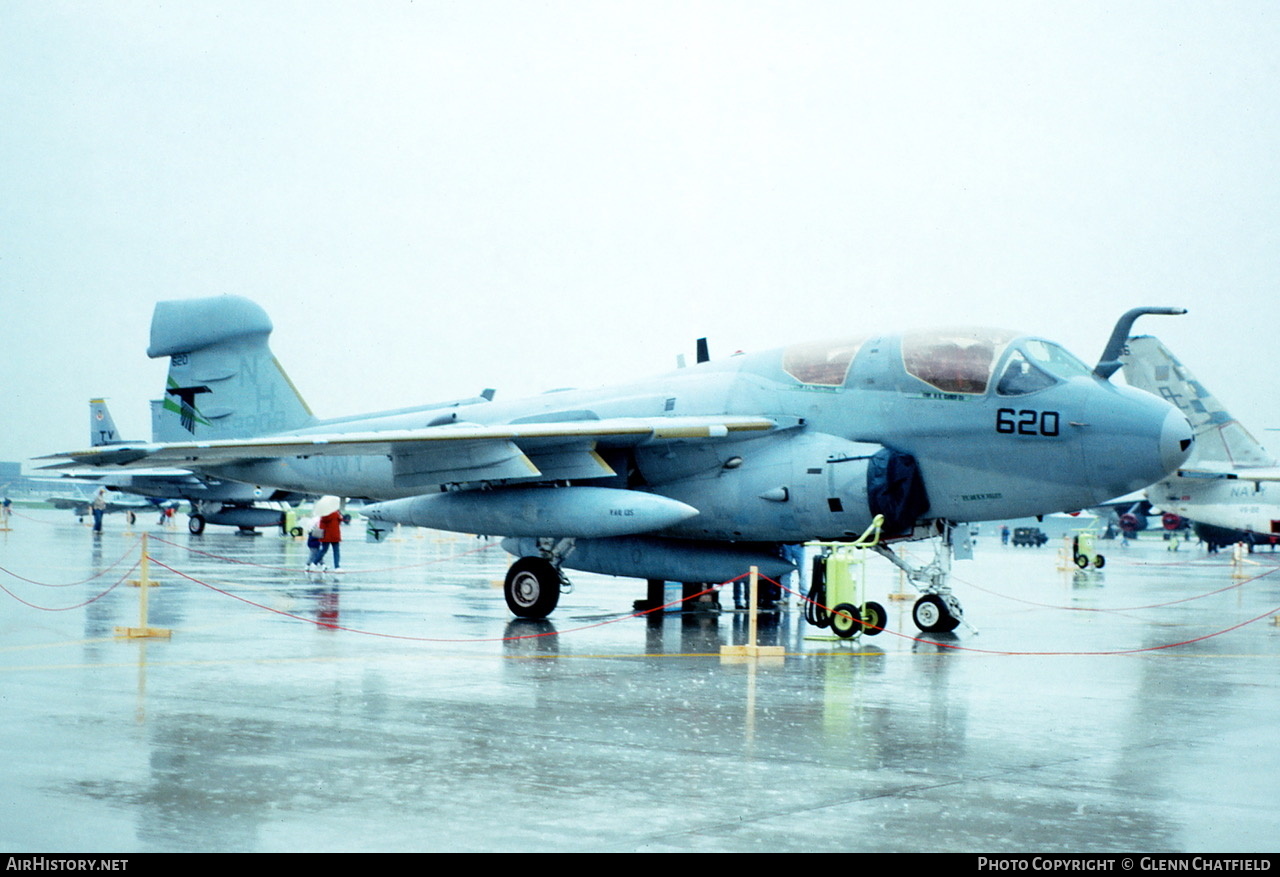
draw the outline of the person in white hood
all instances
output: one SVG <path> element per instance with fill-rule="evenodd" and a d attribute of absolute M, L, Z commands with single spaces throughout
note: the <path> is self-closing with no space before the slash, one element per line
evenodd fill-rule
<path fill-rule="evenodd" d="M 340 550 L 342 515 L 340 507 L 341 501 L 337 496 L 323 496 L 315 504 L 313 512 L 318 519 L 315 528 L 318 532 L 319 545 L 313 549 L 308 569 L 324 569 L 323 561 L 330 547 L 333 549 L 333 564 L 335 572 L 340 566 Z"/>

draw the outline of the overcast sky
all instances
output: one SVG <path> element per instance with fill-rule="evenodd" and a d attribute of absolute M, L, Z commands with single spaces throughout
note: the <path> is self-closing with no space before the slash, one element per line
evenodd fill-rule
<path fill-rule="evenodd" d="M 1275 321 L 1280 263 L 1280 6 L 1273 2 L 746 2 L 171 2 L 2 0 L 0 33 L 0 460 L 22 460 L 87 444 L 87 399 L 105 395 L 126 438 L 150 438 L 147 400 L 160 395 L 167 363 L 145 358 L 154 301 L 234 292 L 258 301 L 274 320 L 273 348 L 318 416 L 335 416 L 472 394 L 492 386 L 505 398 L 563 386 L 592 386 L 665 371 L 704 334 L 716 356 L 834 334 L 952 324 L 995 325 L 1053 337 L 1093 364 L 1118 314 L 1134 305 L 1184 305 L 1188 317 L 1143 319 L 1273 451 L 1280 422 Z"/>

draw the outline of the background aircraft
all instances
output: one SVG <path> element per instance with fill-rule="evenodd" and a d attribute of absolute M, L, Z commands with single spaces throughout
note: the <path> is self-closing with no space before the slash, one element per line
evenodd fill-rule
<path fill-rule="evenodd" d="M 1277 462 L 1166 347 L 1155 336 L 1131 337 L 1122 356 L 1125 380 L 1132 386 L 1145 390 L 1177 406 L 1190 421 L 1196 437 L 1195 450 L 1183 466 L 1144 491 L 1155 509 L 1192 520 L 1198 535 L 1213 547 L 1244 541 L 1251 544 L 1268 544 L 1273 535 L 1280 535 L 1280 471 Z"/>
<path fill-rule="evenodd" d="M 308 497 L 304 494 L 290 491 L 282 491 L 194 474 L 186 469 L 166 468 L 104 474 L 100 470 L 78 473 L 77 478 L 107 487 L 111 491 L 149 498 L 149 503 L 112 503 L 107 511 L 128 510 L 140 511 L 153 507 L 177 506 L 180 499 L 190 503 L 188 527 L 192 534 L 203 533 L 206 524 L 234 526 L 247 532 L 259 527 L 284 526 L 287 505 L 295 505 Z M 92 399 L 90 403 L 90 447 L 103 447 L 131 444 L 121 438 L 104 399 Z M 153 412 L 153 440 L 163 440 L 155 428 L 155 418 Z M 50 500 L 60 507 L 77 507 L 59 504 L 59 500 Z"/>
<path fill-rule="evenodd" d="M 270 320 L 260 307 L 240 297 L 158 302 L 147 355 L 170 358 L 161 435 L 183 434 L 186 440 L 108 445 L 58 456 L 93 466 L 173 465 L 207 476 L 288 490 L 385 500 L 365 511 L 372 519 L 508 537 L 503 546 L 516 556 L 503 590 L 516 615 L 543 618 L 555 608 L 567 569 L 686 582 L 725 582 L 755 565 L 774 578 L 794 569 L 779 553 L 783 543 L 856 538 L 881 514 L 888 540 L 941 534 L 949 546 L 952 522 L 996 520 L 1082 508 L 1145 486 L 1177 468 L 1188 455 L 1193 438 L 1186 419 L 1165 401 L 1106 380 L 1119 366 L 1116 356 L 1140 308 L 1123 316 L 1094 370 L 1051 341 L 1002 330 L 960 329 L 858 335 L 706 362 L 624 386 L 557 392 L 497 403 L 490 394 L 435 406 L 328 421 L 317 421 L 269 350 Z M 912 571 L 925 590 L 914 615 L 923 630 L 950 630 L 962 611 L 947 587 L 945 563 Z"/>
<path fill-rule="evenodd" d="M 75 516 L 82 519 L 90 515 L 96 487 L 85 486 L 88 492 L 80 491 L 74 494 L 68 491 L 46 497 L 46 501 L 55 508 L 72 511 Z M 153 513 L 164 506 L 158 503 L 150 503 L 140 499 L 121 496 L 108 486 L 107 503 L 104 512 L 108 514 L 132 512 L 136 515 L 144 513 Z M 67 484 L 59 483 L 58 488 L 65 488 Z"/>

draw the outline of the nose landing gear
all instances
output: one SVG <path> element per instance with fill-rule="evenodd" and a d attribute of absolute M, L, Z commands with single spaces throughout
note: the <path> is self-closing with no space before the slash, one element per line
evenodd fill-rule
<path fill-rule="evenodd" d="M 963 618 L 963 612 L 958 601 L 952 594 L 945 595 L 929 593 L 919 598 L 913 608 L 913 621 L 922 632 L 950 632 L 958 626 Z"/>
<path fill-rule="evenodd" d="M 875 550 L 906 573 L 909 580 L 924 592 L 913 606 L 913 621 L 922 632 L 931 633 L 951 632 L 964 622 L 964 614 L 960 602 L 951 592 L 948 580 L 952 561 L 952 534 L 955 524 L 940 522 L 940 537 L 934 544 L 934 556 L 931 562 L 923 566 L 913 566 L 901 558 L 887 545 L 875 545 Z"/>

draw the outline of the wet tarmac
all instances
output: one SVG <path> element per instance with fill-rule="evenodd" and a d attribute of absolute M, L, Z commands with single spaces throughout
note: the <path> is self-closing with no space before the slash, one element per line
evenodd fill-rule
<path fill-rule="evenodd" d="M 11 852 L 282 851 L 625 851 L 1274 852 L 1280 844 L 1280 625 L 1280 557 L 1261 552 L 1235 573 L 1228 553 L 1210 557 L 1190 543 L 1175 553 L 1147 534 L 1129 548 L 1102 542 L 1108 563 L 1100 572 L 1060 568 L 1057 539 L 1041 549 L 1002 547 L 996 537 L 979 537 L 974 560 L 957 562 L 953 582 L 970 622 L 951 635 L 920 636 L 910 619 L 911 602 L 889 599 L 900 577 L 882 558 L 868 566 L 868 595 L 889 607 L 889 630 L 879 636 L 833 643 L 791 609 L 761 621 L 761 642 L 786 648 L 779 661 L 725 662 L 719 647 L 746 642 L 746 613 L 668 613 L 648 619 L 627 617 L 644 584 L 579 573 L 549 623 L 513 622 L 499 588 L 508 559 L 494 542 L 424 531 L 378 545 L 347 536 L 341 575 L 305 574 L 305 545 L 273 534 L 250 538 L 212 527 L 203 537 L 146 525 L 153 558 L 148 625 L 171 631 L 169 638 L 119 639 L 116 627 L 140 627 L 138 576 L 139 538 L 113 517 L 98 538 L 64 512 L 20 510 L 0 544 L 0 850 Z"/>

